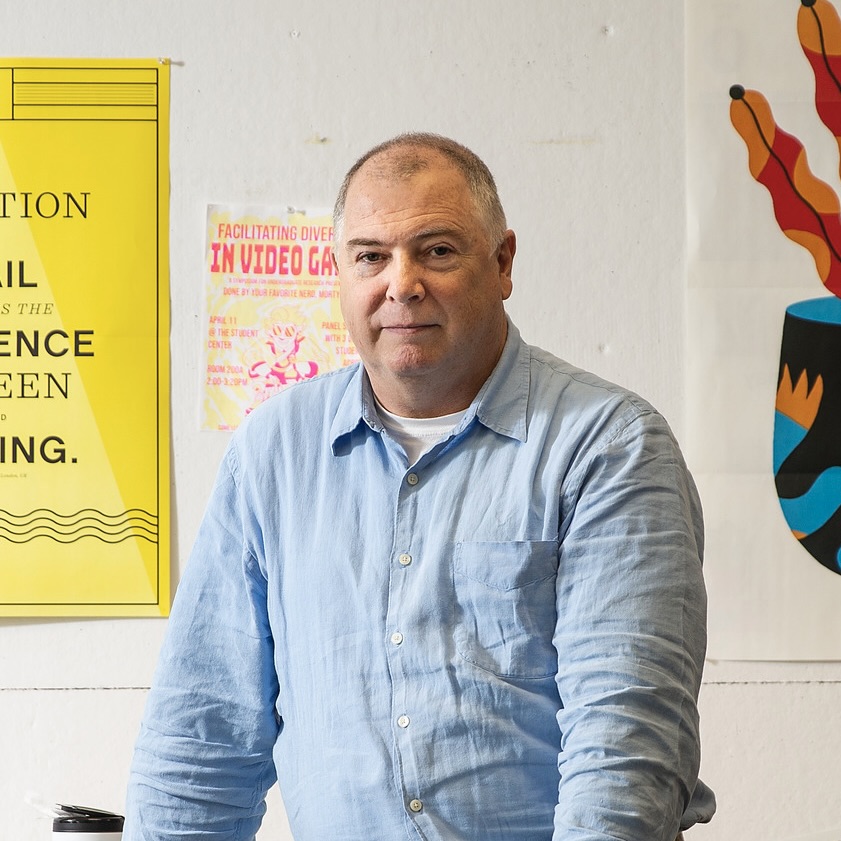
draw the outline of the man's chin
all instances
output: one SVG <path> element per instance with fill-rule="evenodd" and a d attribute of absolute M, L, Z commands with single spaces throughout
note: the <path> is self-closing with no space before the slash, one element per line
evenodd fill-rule
<path fill-rule="evenodd" d="M 426 349 L 410 346 L 400 349 L 387 355 L 380 360 L 380 369 L 388 375 L 399 378 L 410 378 L 419 377 L 435 372 L 440 361 L 439 355 L 432 354 Z"/>

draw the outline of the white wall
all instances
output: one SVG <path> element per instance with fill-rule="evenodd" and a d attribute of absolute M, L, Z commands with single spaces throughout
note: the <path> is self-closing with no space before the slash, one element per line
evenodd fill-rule
<path fill-rule="evenodd" d="M 454 136 L 475 149 L 495 172 L 519 247 L 511 312 L 527 339 L 642 392 L 662 409 L 680 435 L 684 427 L 685 169 L 683 101 L 684 21 L 682 4 L 673 0 L 398 0 L 361 0 L 353 4 L 315 0 L 180 0 L 4 0 L 0 6 L 0 56 L 171 57 L 172 67 L 171 152 L 171 261 L 175 575 L 186 558 L 227 436 L 198 431 L 199 324 L 205 206 L 210 202 L 260 202 L 322 207 L 330 204 L 343 171 L 367 146 L 405 129 L 429 129 Z M 24 802 L 28 791 L 47 801 L 68 801 L 121 810 L 131 750 L 165 620 L 0 620 L 0 813 L 16 822 L 15 841 L 48 838 L 49 822 Z M 841 671 L 835 664 L 709 664 L 702 700 L 705 741 L 704 774 L 720 795 L 720 817 L 689 836 L 697 841 L 758 837 L 772 841 L 841 825 L 835 788 L 841 740 L 837 726 Z M 280 805 L 275 794 L 260 839 L 288 839 Z"/>

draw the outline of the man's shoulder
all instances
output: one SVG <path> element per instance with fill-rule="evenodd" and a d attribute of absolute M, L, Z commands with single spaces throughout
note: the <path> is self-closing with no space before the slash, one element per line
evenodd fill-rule
<path fill-rule="evenodd" d="M 576 366 L 540 347 L 529 345 L 533 393 L 538 399 L 544 394 L 549 400 L 556 399 L 564 406 L 578 411 L 603 412 L 618 412 L 636 415 L 659 414 L 648 400 L 628 388 L 604 378 L 594 373 Z"/>
<path fill-rule="evenodd" d="M 254 409 L 240 428 L 244 433 L 258 435 L 267 429 L 275 431 L 290 424 L 301 430 L 312 429 L 330 423 L 358 373 L 359 363 L 355 363 L 294 384 L 266 400 Z"/>
<path fill-rule="evenodd" d="M 541 440 L 540 431 L 546 430 L 545 440 L 561 453 L 569 453 L 574 460 L 584 463 L 616 447 L 625 453 L 649 447 L 664 455 L 677 453 L 679 448 L 667 420 L 649 401 L 630 389 L 567 362 L 539 348 L 530 346 L 529 429 L 535 431 L 537 441 Z"/>

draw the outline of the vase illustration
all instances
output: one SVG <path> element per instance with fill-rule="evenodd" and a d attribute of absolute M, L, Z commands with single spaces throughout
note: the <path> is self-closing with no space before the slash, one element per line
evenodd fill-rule
<path fill-rule="evenodd" d="M 774 428 L 773 451 L 775 483 L 780 504 L 789 528 L 805 549 L 819 562 L 836 573 L 841 573 L 841 427 L 841 298 L 825 297 L 796 303 L 787 308 L 783 330 Z"/>

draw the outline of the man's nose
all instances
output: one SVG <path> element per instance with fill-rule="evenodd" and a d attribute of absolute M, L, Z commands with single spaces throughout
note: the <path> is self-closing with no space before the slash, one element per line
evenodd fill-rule
<path fill-rule="evenodd" d="M 395 257 L 390 268 L 388 287 L 386 293 L 388 300 L 399 303 L 408 303 L 421 300 L 425 295 L 425 289 L 423 283 L 421 267 L 413 260 L 407 257 Z"/>

